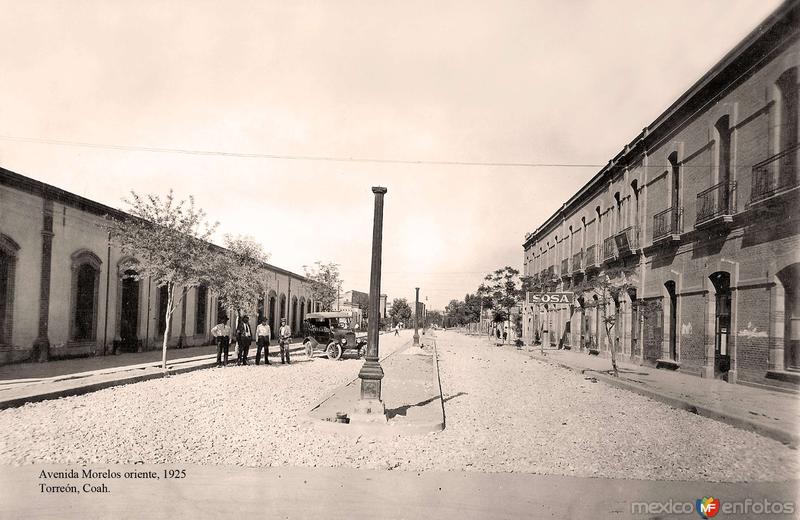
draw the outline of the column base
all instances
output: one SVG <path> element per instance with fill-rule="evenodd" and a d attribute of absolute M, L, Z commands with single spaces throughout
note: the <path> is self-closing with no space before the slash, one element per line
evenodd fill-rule
<path fill-rule="evenodd" d="M 39 337 L 34 341 L 33 348 L 33 361 L 44 362 L 49 361 L 49 353 L 50 345 L 48 337 Z"/>
<path fill-rule="evenodd" d="M 360 399 L 356 404 L 352 413 L 348 415 L 351 424 L 356 423 L 387 424 L 388 420 L 386 416 L 384 403 L 379 399 Z"/>

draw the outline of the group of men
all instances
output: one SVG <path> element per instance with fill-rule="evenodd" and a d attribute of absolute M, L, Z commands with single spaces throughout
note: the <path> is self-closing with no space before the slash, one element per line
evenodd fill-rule
<path fill-rule="evenodd" d="M 218 347 L 216 365 L 219 367 L 228 365 L 229 350 L 232 336 L 232 330 L 228 323 L 228 316 L 222 316 L 216 326 L 212 328 L 211 333 L 215 338 Z M 245 315 L 240 319 L 236 329 L 235 338 L 237 347 L 237 360 L 236 365 L 248 365 L 248 357 L 249 349 L 254 337 L 249 322 L 249 317 Z M 257 326 L 255 335 L 257 350 L 255 364 L 260 365 L 262 351 L 263 349 L 265 364 L 270 365 L 269 350 L 271 334 L 271 329 L 265 318 Z M 292 332 L 285 319 L 281 317 L 281 325 L 279 331 L 279 345 L 282 364 L 290 364 L 289 345 Z"/>

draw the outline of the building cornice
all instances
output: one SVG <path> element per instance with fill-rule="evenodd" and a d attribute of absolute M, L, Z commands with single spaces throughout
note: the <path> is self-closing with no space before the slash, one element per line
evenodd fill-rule
<path fill-rule="evenodd" d="M 798 11 L 800 0 L 787 0 L 774 11 L 652 122 L 645 128 L 580 189 L 534 231 L 525 235 L 523 248 L 528 249 L 542 234 L 551 230 L 554 223 L 562 221 L 580 208 L 585 200 L 594 196 L 613 178 L 615 171 L 633 164 L 649 149 L 654 148 L 675 129 L 694 117 L 707 102 L 730 85 L 753 64 L 798 34 Z"/>
<path fill-rule="evenodd" d="M 83 197 L 37 180 L 0 167 L 0 184 L 27 193 L 104 218 L 108 216 L 118 219 L 136 218 L 131 214 Z M 266 268 L 283 275 L 302 281 L 309 281 L 306 277 L 268 263 L 263 263 Z M 224 247 L 209 242 L 212 248 L 218 251 L 227 251 Z"/>

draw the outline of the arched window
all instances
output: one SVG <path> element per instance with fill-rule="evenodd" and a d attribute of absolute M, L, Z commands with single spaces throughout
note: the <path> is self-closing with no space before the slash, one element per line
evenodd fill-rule
<path fill-rule="evenodd" d="M 84 249 L 78 251 L 72 255 L 72 296 L 71 301 L 70 340 L 79 342 L 96 340 L 99 285 L 102 262 L 99 257 L 89 250 Z"/>
<path fill-rule="evenodd" d="M 139 300 L 140 284 L 137 271 L 133 269 L 127 269 L 120 275 L 120 303 L 119 334 L 123 349 L 131 349 L 137 347 L 138 333 Z"/>
<path fill-rule="evenodd" d="M 12 345 L 13 312 L 16 264 L 19 245 L 12 239 L 6 235 L 0 233 L 0 345 Z"/>
<path fill-rule="evenodd" d="M 282 319 L 286 318 L 287 305 L 286 304 L 286 296 L 283 294 L 281 294 L 280 299 L 279 310 L 280 308 L 280 318 Z"/>

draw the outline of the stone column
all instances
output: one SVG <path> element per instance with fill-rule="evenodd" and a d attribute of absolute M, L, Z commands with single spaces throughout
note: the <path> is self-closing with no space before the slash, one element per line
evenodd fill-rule
<path fill-rule="evenodd" d="M 53 201 L 44 198 L 43 216 L 41 265 L 38 334 L 33 346 L 33 358 L 41 362 L 48 361 L 50 344 L 48 334 L 51 269 L 53 230 Z"/>
<path fill-rule="evenodd" d="M 368 323 L 368 342 L 364 365 L 358 374 L 361 381 L 360 398 L 351 417 L 351 422 L 386 422 L 385 408 L 381 398 L 381 386 L 384 373 L 379 361 L 379 337 L 380 327 L 379 320 L 375 319 L 379 314 L 379 306 L 381 275 L 382 251 L 383 199 L 388 190 L 384 187 L 372 187 L 375 196 L 374 203 L 373 237 L 370 282 L 369 303 L 369 315 L 373 317 Z"/>

